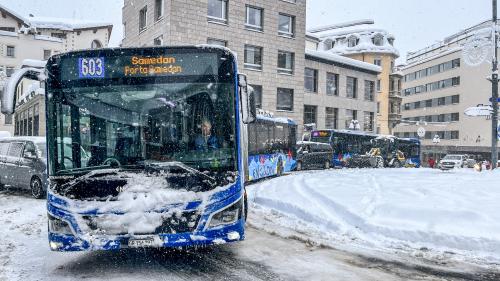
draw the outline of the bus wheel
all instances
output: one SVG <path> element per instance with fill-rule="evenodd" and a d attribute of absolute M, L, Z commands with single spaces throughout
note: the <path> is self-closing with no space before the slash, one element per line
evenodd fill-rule
<path fill-rule="evenodd" d="M 297 171 L 301 171 L 302 169 L 302 163 L 303 162 L 299 161 L 297 163 L 296 169 Z"/>
<path fill-rule="evenodd" d="M 32 196 L 36 199 L 40 199 L 44 197 L 43 184 L 42 186 L 41 180 L 37 177 L 36 176 L 31 179 L 30 186 Z"/>
<path fill-rule="evenodd" d="M 324 167 L 326 169 L 330 169 L 331 166 L 330 161 L 326 161 Z"/>

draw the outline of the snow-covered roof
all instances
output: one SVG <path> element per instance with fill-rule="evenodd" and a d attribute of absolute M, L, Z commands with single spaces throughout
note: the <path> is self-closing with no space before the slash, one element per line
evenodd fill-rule
<path fill-rule="evenodd" d="M 22 16 L 16 12 L 1 4 L 0 5 L 0 10 L 3 10 L 15 18 L 20 21 L 26 22 L 26 21 L 25 17 Z"/>
<path fill-rule="evenodd" d="M 399 58 L 399 51 L 392 45 L 395 37 L 386 30 L 372 26 L 374 22 L 371 20 L 361 20 L 314 29 L 315 33 L 322 41 L 320 48 L 336 54 L 344 55 L 364 53 L 374 53 L 391 54 Z M 353 37 L 356 41 L 353 46 L 349 46 L 349 39 Z M 380 43 L 375 44 L 373 39 L 380 35 Z"/>
<path fill-rule="evenodd" d="M 1 138 L 2 141 L 12 141 L 10 140 L 19 141 L 31 141 L 35 143 L 44 143 L 46 142 L 46 138 L 44 137 L 23 136 L 18 136 L 14 137 L 9 137 Z"/>
<path fill-rule="evenodd" d="M 18 33 L 14 32 L 0 30 L 0 36 L 18 37 L 19 36 Z"/>
<path fill-rule="evenodd" d="M 306 50 L 305 54 L 310 56 L 326 60 L 336 63 L 338 63 L 366 70 L 379 73 L 382 71 L 382 68 L 376 65 L 364 62 L 346 57 L 332 53 L 328 51 Z"/>
<path fill-rule="evenodd" d="M 69 19 L 62 18 L 42 17 L 29 17 L 28 20 L 31 26 L 38 28 L 45 29 L 55 29 L 65 31 L 71 31 L 80 29 L 84 29 L 102 27 L 112 27 L 113 25 L 112 23 L 104 22 L 87 21 L 83 20 Z"/>

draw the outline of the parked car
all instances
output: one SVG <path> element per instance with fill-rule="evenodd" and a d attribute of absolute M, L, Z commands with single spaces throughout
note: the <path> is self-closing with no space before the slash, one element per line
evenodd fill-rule
<path fill-rule="evenodd" d="M 39 198 L 44 197 L 47 185 L 45 138 L 37 137 L 12 137 L 0 139 L 0 188 L 6 185 L 31 190 L 32 197 Z"/>
<path fill-rule="evenodd" d="M 467 160 L 468 158 L 464 155 L 453 154 L 449 154 L 444 157 L 444 158 L 440 160 L 439 164 L 439 168 L 442 170 L 447 170 L 455 168 L 462 168 L 466 166 L 467 164 Z"/>
<path fill-rule="evenodd" d="M 469 155 L 465 155 L 466 157 L 465 162 L 465 166 L 468 168 L 474 168 L 474 167 L 477 162 L 477 161 L 470 156 Z"/>
<path fill-rule="evenodd" d="M 11 137 L 0 139 L 0 176 L 0 188 L 4 186 L 10 186 L 23 189 L 29 189 L 33 197 L 38 199 L 45 197 L 48 182 L 46 154 L 46 139 L 43 137 Z M 65 155 L 71 155 L 71 138 L 64 138 L 64 147 Z M 85 167 L 89 159 L 88 153 L 81 147 L 81 157 L 82 163 Z M 73 164 L 70 157 L 65 157 L 64 162 L 65 167 L 72 168 Z"/>
<path fill-rule="evenodd" d="M 332 166 L 333 156 L 333 149 L 329 144 L 314 142 L 303 141 L 297 144 L 297 159 L 296 170 L 302 170 L 308 168 L 321 168 L 328 169 Z"/>

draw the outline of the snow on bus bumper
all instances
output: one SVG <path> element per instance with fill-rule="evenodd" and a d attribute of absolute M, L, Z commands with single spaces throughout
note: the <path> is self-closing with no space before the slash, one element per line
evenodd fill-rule
<path fill-rule="evenodd" d="M 178 247 L 220 244 L 244 240 L 244 214 L 243 197 L 241 192 L 225 193 L 228 197 L 212 204 L 208 205 L 198 217 L 197 222 L 192 231 L 184 232 L 175 232 L 165 233 L 161 231 L 148 234 L 107 234 L 87 233 L 81 230 L 88 228 L 82 221 L 83 214 L 74 214 L 66 210 L 68 205 L 63 198 L 54 195 L 49 192 L 47 205 L 49 221 L 49 233 L 48 237 L 50 249 L 54 251 L 75 251 L 98 250 L 116 250 L 124 248 L 145 247 Z M 186 208 L 185 212 L 195 212 L 202 202 L 190 202 Z M 121 214 L 105 214 L 118 216 Z"/>
<path fill-rule="evenodd" d="M 193 233 L 169 234 L 159 234 L 154 237 L 160 242 L 151 247 L 178 247 L 212 245 L 222 244 L 239 241 L 244 239 L 244 219 L 240 219 L 237 223 L 216 229 Z M 130 248 L 129 243 L 130 240 L 144 237 L 143 235 L 126 237 L 93 236 L 92 238 L 87 240 L 71 235 L 53 233 L 49 233 L 49 245 L 51 250 L 56 251 L 77 251 L 100 250 L 117 250 L 125 248 Z"/>

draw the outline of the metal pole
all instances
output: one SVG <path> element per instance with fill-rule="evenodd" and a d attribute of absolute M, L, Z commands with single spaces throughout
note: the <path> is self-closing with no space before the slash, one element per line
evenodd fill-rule
<path fill-rule="evenodd" d="M 492 105 L 493 109 L 492 116 L 492 145 L 491 149 L 492 155 L 491 159 L 492 161 L 491 165 L 492 169 L 495 169 L 497 165 L 498 151 L 497 145 L 498 141 L 498 85 L 498 33 L 496 29 L 497 27 L 497 0 L 493 0 L 493 27 L 494 37 L 493 35 L 494 43 L 494 56 L 492 66 Z"/>

